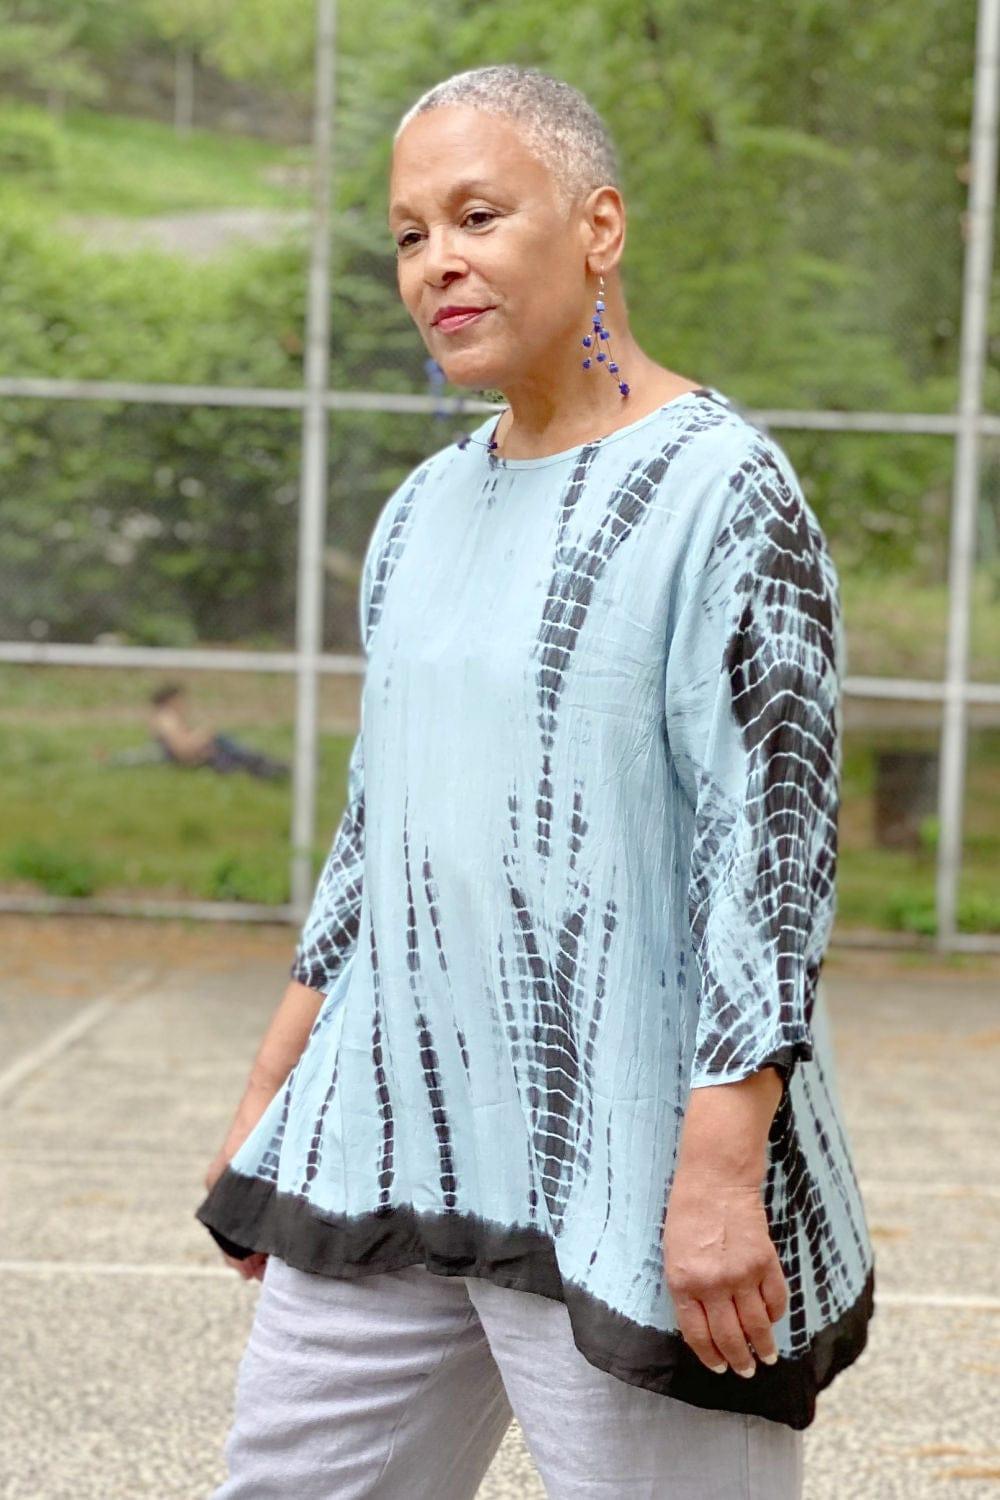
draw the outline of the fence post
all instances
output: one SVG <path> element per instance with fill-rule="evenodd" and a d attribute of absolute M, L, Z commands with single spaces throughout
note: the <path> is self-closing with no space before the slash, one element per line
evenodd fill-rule
<path fill-rule="evenodd" d="M 969 206 L 966 218 L 959 382 L 959 401 L 951 511 L 947 659 L 941 741 L 941 776 L 939 790 L 939 834 L 936 899 L 938 948 L 952 949 L 957 933 L 957 905 L 962 856 L 971 593 L 974 575 L 984 373 L 988 334 L 997 152 L 998 47 L 1000 43 L 1000 0 L 979 0 L 970 160 Z"/>
<path fill-rule="evenodd" d="M 305 339 L 305 404 L 303 410 L 296 599 L 296 699 L 290 882 L 292 907 L 300 919 L 305 915 L 314 885 L 311 854 L 315 831 L 318 734 L 318 659 L 323 649 L 323 560 L 326 524 L 328 421 L 325 400 L 329 377 L 330 283 L 330 217 L 335 48 L 335 0 L 317 0 L 315 92 L 312 164 L 312 218 Z"/>

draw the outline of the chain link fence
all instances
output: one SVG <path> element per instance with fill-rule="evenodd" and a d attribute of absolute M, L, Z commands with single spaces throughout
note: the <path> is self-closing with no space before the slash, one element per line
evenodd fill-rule
<path fill-rule="evenodd" d="M 81 909 L 300 922 L 342 801 L 348 738 L 356 728 L 362 665 L 356 615 L 359 570 L 370 528 L 386 496 L 418 459 L 492 407 L 487 401 L 421 394 L 331 388 L 331 251 L 335 36 L 333 0 L 318 0 L 310 228 L 287 239 L 305 289 L 298 328 L 286 306 L 273 312 L 283 340 L 302 340 L 304 384 L 292 387 L 277 356 L 273 385 L 239 384 L 239 340 L 218 367 L 233 370 L 233 384 L 127 379 L 2 378 L 4 451 L 0 472 L 0 656 L 8 795 L 0 908 L 27 910 Z M 984 377 L 991 349 L 1000 0 L 980 0 L 965 217 L 959 243 L 946 213 L 934 227 L 948 254 L 964 256 L 961 308 L 901 275 L 897 294 L 871 312 L 916 365 L 922 341 L 961 335 L 959 368 L 920 411 L 875 410 L 868 394 L 880 384 L 872 369 L 858 368 L 859 410 L 745 409 L 786 448 L 831 538 L 844 585 L 849 674 L 845 686 L 845 789 L 840 885 L 843 940 L 879 921 L 885 941 L 933 942 L 945 950 L 1000 947 L 1000 901 L 993 887 L 1000 839 L 1000 417 L 984 410 Z M 288 780 L 252 787 L 243 779 L 150 775 L 145 717 L 151 693 L 175 681 L 232 739 L 288 766 Z M 832 214 L 843 237 L 845 276 L 859 235 L 877 250 L 881 219 L 870 208 L 829 204 L 821 177 L 801 181 L 799 229 Z M 905 214 L 911 163 L 900 162 L 890 212 Z M 718 368 L 725 369 L 725 305 L 717 302 Z M 816 360 L 840 358 L 836 327 Z M 879 564 L 882 553 L 910 559 L 907 571 Z"/>

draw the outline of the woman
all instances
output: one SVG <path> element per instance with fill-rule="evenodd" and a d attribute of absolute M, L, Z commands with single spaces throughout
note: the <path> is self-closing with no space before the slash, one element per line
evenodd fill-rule
<path fill-rule="evenodd" d="M 551 1497 L 798 1497 L 803 1439 L 819 1391 L 862 1352 L 873 1307 L 874 1259 L 841 1116 L 818 977 L 833 911 L 838 752 L 838 591 L 825 544 L 786 456 L 720 393 L 656 364 L 630 334 L 619 274 L 626 222 L 614 149 L 598 116 L 574 89 L 533 69 L 496 65 L 449 78 L 407 111 L 394 141 L 389 208 L 402 300 L 450 382 L 505 393 L 507 410 L 420 464 L 385 502 L 366 554 L 360 604 L 367 669 L 346 807 L 297 948 L 289 986 L 197 1213 L 236 1267 L 264 1279 L 227 1444 L 231 1475 L 215 1497 L 472 1498 L 514 1412 Z"/>

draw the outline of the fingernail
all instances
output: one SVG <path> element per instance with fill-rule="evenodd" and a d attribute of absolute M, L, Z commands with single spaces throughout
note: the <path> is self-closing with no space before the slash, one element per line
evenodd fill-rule
<path fill-rule="evenodd" d="M 753 1366 L 748 1367 L 750 1368 L 737 1370 L 738 1375 L 744 1378 L 749 1378 L 753 1376 L 755 1372 L 755 1367 Z"/>
<path fill-rule="evenodd" d="M 772 1365 L 777 1362 L 778 1357 L 777 1353 L 772 1353 L 772 1354 L 760 1356 L 766 1364 Z"/>
<path fill-rule="evenodd" d="M 710 1367 L 713 1372 L 719 1374 L 725 1373 L 729 1366 L 725 1363 L 715 1365 Z"/>

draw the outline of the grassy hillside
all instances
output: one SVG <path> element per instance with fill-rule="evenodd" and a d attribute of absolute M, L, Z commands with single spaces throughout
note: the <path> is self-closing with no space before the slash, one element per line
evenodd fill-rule
<path fill-rule="evenodd" d="M 304 207 L 308 200 L 304 187 L 283 180 L 300 176 L 309 156 L 305 151 L 248 138 L 196 130 L 182 139 L 163 123 L 84 110 L 70 111 L 60 129 L 43 110 L 0 102 L 0 214 L 9 205 L 24 204 L 55 219 L 67 213 L 137 217 L 171 212 L 255 205 L 263 207 Z"/>

